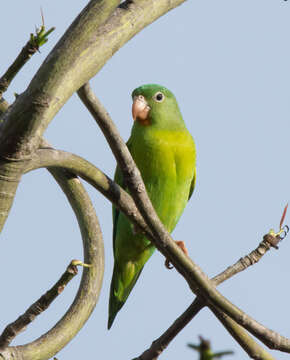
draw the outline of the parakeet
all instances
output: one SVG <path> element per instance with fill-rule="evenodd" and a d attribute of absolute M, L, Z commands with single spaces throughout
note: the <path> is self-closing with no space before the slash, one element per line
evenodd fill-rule
<path fill-rule="evenodd" d="M 186 127 L 174 95 L 165 87 L 155 84 L 148 84 L 139 87 L 133 91 L 132 96 L 133 100 L 132 111 L 134 122 L 130 137 L 127 143 L 128 148 L 136 164 L 140 171 L 149 197 L 160 219 L 168 231 L 172 232 L 178 221 L 194 189 L 196 176 L 196 154 L 194 141 Z M 130 223 L 126 216 L 113 207 L 113 234 L 114 268 L 110 292 L 108 329 L 110 329 L 116 315 L 124 304 L 141 273 L 144 265 L 155 250 L 154 245 Z M 121 186 L 126 189 L 119 166 L 117 166 L 115 174 L 115 181 Z M 183 242 L 178 242 L 180 246 L 184 250 Z"/>

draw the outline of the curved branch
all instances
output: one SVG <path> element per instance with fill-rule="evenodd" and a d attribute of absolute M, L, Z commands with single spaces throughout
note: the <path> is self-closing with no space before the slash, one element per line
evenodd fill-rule
<path fill-rule="evenodd" d="M 84 269 L 78 292 L 73 303 L 67 312 L 63 317 L 53 328 L 36 340 L 28 344 L 14 347 L 8 347 L 0 356 L 6 360 L 32 360 L 30 359 L 45 360 L 51 358 L 67 344 L 73 338 L 86 322 L 94 308 L 98 299 L 102 283 L 104 267 L 104 253 L 102 236 L 100 227 L 92 204 L 86 191 L 76 176 L 64 170 L 51 168 L 49 170 L 65 193 L 76 215 L 81 231 L 84 249 L 84 262 L 93 265 L 88 269 Z"/>
<path fill-rule="evenodd" d="M 36 151 L 32 157 L 31 161 L 27 163 L 25 173 L 38 168 L 63 168 L 81 177 L 104 195 L 108 199 L 117 206 L 119 210 L 126 214 L 131 221 L 140 227 L 140 230 L 144 232 L 150 239 L 154 238 L 143 219 L 130 195 L 95 166 L 86 160 L 78 156 L 68 152 L 57 150 L 48 147 L 46 148 L 42 148 Z"/>

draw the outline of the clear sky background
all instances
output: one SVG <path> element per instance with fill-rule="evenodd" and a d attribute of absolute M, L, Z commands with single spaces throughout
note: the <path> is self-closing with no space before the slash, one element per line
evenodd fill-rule
<path fill-rule="evenodd" d="M 215 275 L 255 248 L 272 226 L 277 229 L 284 205 L 290 199 L 289 141 L 290 93 L 290 2 L 279 0 L 210 1 L 188 1 L 163 17 L 136 36 L 117 53 L 91 82 L 93 88 L 115 121 L 123 137 L 127 140 L 132 124 L 130 95 L 133 89 L 144 83 L 158 83 L 166 86 L 176 95 L 186 123 L 196 142 L 197 150 L 197 183 L 195 192 L 173 234 L 175 239 L 185 240 L 191 256 L 209 276 Z M 57 280 L 71 259 L 82 258 L 82 244 L 76 220 L 63 194 L 46 170 L 38 170 L 23 177 L 11 212 L 1 237 L 0 258 L 1 300 L 0 330 L 15 319 Z M 105 245 L 105 275 L 99 302 L 89 321 L 71 343 L 56 356 L 62 360 L 71 360 L 83 357 L 109 359 L 131 359 L 141 354 L 175 319 L 194 299 L 184 279 L 174 270 L 169 271 L 164 266 L 164 257 L 156 252 L 147 264 L 137 284 L 110 331 L 106 330 L 109 289 L 113 266 L 111 204 L 91 187 L 87 186 L 102 227 Z M 256 265 L 228 281 L 219 288 L 222 293 L 254 318 L 285 336 L 290 337 L 289 307 L 290 237 L 282 243 L 279 251 L 272 250 Z M 38 0 L 23 1 L 11 0 L 1 3 L 1 22 L 2 44 L 0 70 L 1 75 L 12 62 L 35 28 L 41 24 L 40 5 L 43 9 L 47 27 L 56 27 L 47 44 L 30 61 L 12 84 L 6 96 L 6 100 L 13 101 L 13 94 L 24 91 L 37 69 L 68 26 L 86 4 L 85 0 L 74 1 Z M 70 151 L 86 158 L 110 176 L 114 173 L 115 161 L 99 129 L 76 95 L 73 95 L 49 126 L 45 136 L 56 148 Z M 203 310 L 173 342 L 159 359 L 197 359 L 197 354 L 185 346 L 187 342 L 197 343 L 199 334 L 210 339 L 215 350 L 231 349 L 235 351 L 233 359 L 240 360 L 248 357 L 208 310 Z M 54 304 L 20 335 L 13 344 L 22 344 L 34 339 L 48 330 L 66 311 L 76 293 L 80 278 L 80 274 L 67 287 Z M 276 352 L 273 356 L 278 359 L 288 359 L 290 355 Z M 290 223 L 289 214 L 285 222 Z"/>

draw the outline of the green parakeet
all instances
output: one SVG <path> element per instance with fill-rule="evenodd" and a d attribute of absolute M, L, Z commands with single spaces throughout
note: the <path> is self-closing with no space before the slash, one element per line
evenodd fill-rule
<path fill-rule="evenodd" d="M 154 84 L 142 85 L 133 91 L 132 96 L 133 100 L 132 111 L 134 122 L 130 138 L 127 143 L 128 148 L 141 173 L 149 197 L 160 219 L 168 231 L 172 232 L 178 221 L 193 191 L 195 183 L 195 146 L 192 136 L 187 130 L 174 95 L 165 87 Z M 140 274 L 146 261 L 150 258 L 155 249 L 154 245 L 142 234 L 140 234 L 128 220 L 126 216 L 113 207 L 113 235 L 114 267 L 110 293 L 108 329 L 110 328 L 116 315 L 126 301 Z M 121 186 L 126 188 L 118 165 L 115 174 L 115 181 Z M 178 242 L 180 247 L 186 252 L 183 242 Z"/>

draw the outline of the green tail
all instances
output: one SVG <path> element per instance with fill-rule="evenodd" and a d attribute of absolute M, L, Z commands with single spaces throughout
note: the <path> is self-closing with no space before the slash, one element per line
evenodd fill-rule
<path fill-rule="evenodd" d="M 136 273 L 131 282 L 125 289 L 121 280 L 120 271 L 116 267 L 115 263 L 114 267 L 110 290 L 109 311 L 108 325 L 108 329 L 110 329 L 117 314 L 125 303 L 129 295 L 137 281 L 142 271 L 143 267 Z"/>

